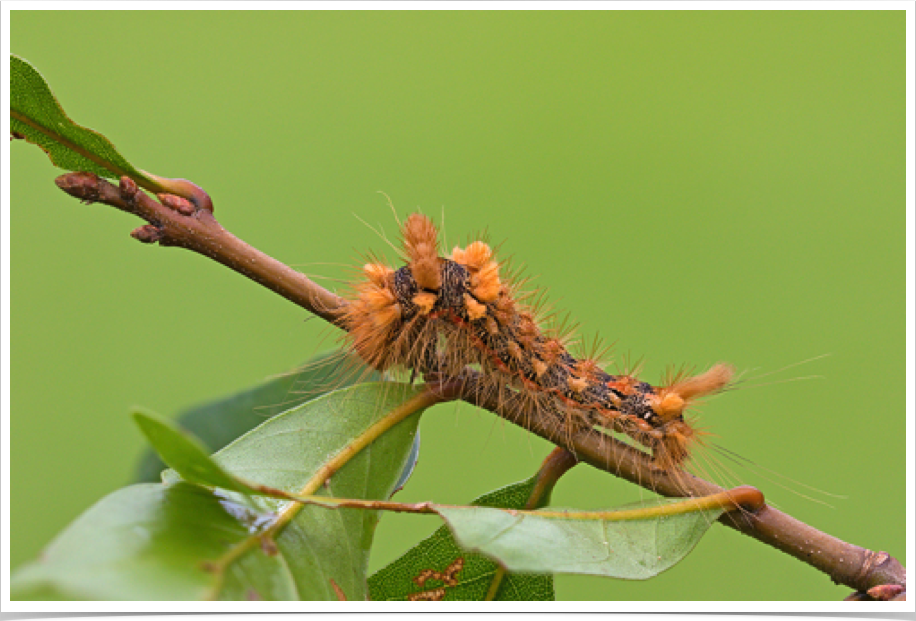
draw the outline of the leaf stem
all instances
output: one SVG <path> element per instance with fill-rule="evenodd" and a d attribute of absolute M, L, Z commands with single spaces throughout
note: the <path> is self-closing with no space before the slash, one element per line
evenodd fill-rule
<path fill-rule="evenodd" d="M 295 496 L 290 495 L 288 499 L 293 500 L 312 496 L 328 479 L 361 451 L 390 429 L 410 416 L 445 399 L 429 390 L 425 391 L 403 403 L 376 422 L 328 461 L 312 476 Z M 301 509 L 302 502 L 291 504 L 281 512 L 278 517 L 265 532 L 272 536 L 286 525 Z M 333 502 L 333 498 L 325 498 Z"/>
<path fill-rule="evenodd" d="M 763 496 L 757 489 L 747 486 L 741 486 L 731 490 L 705 497 L 686 499 L 676 502 L 638 509 L 594 511 L 548 511 L 529 508 L 519 510 L 490 507 L 485 508 L 505 512 L 515 516 L 534 516 L 557 519 L 619 521 L 640 520 L 716 509 L 735 510 L 741 508 L 745 509 L 762 504 Z M 438 514 L 440 509 L 481 509 L 473 505 L 451 505 L 428 502 L 414 503 L 400 503 L 389 501 L 342 498 L 312 495 L 312 493 L 290 494 L 272 488 L 253 486 L 255 490 L 265 495 L 295 502 L 297 509 L 304 505 L 316 506 L 329 509 L 352 509 L 375 510 L 419 514 Z M 285 510 L 265 532 L 281 527 L 289 520 L 284 518 Z M 290 519 L 295 512 L 290 510 Z"/>
<path fill-rule="evenodd" d="M 536 481 L 531 493 L 523 509 L 530 510 L 547 504 L 553 488 L 561 476 L 578 463 L 574 455 L 566 449 L 561 447 L 556 447 L 546 458 L 539 469 Z M 502 582 L 508 572 L 503 565 L 499 564 L 483 601 L 494 601 L 497 596 Z"/>
<path fill-rule="evenodd" d="M 537 516 L 566 519 L 618 521 L 648 519 L 694 512 L 722 509 L 729 511 L 741 508 L 752 511 L 763 506 L 764 502 L 763 495 L 755 488 L 748 486 L 741 486 L 716 494 L 698 498 L 691 498 L 672 503 L 626 510 L 598 511 L 536 511 Z"/>
<path fill-rule="evenodd" d="M 435 404 L 450 400 L 452 398 L 441 392 L 435 392 L 427 388 L 422 392 L 394 409 L 379 420 L 358 436 L 347 446 L 321 467 L 306 484 L 298 494 L 305 496 L 312 494 L 318 489 L 336 472 L 358 453 L 376 440 L 383 434 L 407 418 Z"/>

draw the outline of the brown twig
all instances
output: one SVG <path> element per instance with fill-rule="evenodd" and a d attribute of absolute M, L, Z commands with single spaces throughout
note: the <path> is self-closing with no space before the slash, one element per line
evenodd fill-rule
<path fill-rule="evenodd" d="M 55 180 L 63 191 L 88 203 L 100 202 L 138 216 L 149 223 L 134 230 L 131 235 L 143 243 L 158 243 L 163 246 L 176 246 L 188 249 L 208 257 L 251 279 L 329 322 L 337 324 L 346 301 L 317 285 L 303 274 L 252 247 L 224 229 L 208 209 L 198 208 L 188 201 L 172 195 L 162 195 L 163 203 L 158 202 L 140 190 L 131 179 L 122 176 L 119 188 L 92 173 L 80 172 L 62 175 Z"/>
<path fill-rule="evenodd" d="M 213 259 L 266 287 L 303 308 L 338 326 L 346 301 L 316 284 L 305 276 L 243 242 L 221 227 L 211 212 L 183 199 L 169 195 L 160 196 L 161 204 L 139 190 L 126 176 L 117 187 L 91 173 L 70 173 L 57 178 L 57 185 L 66 192 L 86 202 L 101 202 L 138 216 L 149 223 L 131 233 L 139 241 L 186 248 Z M 884 552 L 875 552 L 841 541 L 764 504 L 759 510 L 726 513 L 720 520 L 727 525 L 789 554 L 828 574 L 834 582 L 848 586 L 866 597 L 905 598 L 906 572 L 897 560 Z M 482 393 L 474 373 L 468 373 L 457 386 L 461 399 L 490 411 L 570 451 L 579 460 L 666 496 L 706 496 L 724 492 L 723 488 L 683 472 L 671 473 L 653 468 L 648 455 L 610 437 L 593 431 L 581 431 L 570 435 L 568 430 L 545 422 L 524 402 L 516 403 Z M 455 378 L 448 382 L 448 390 L 456 390 Z"/>

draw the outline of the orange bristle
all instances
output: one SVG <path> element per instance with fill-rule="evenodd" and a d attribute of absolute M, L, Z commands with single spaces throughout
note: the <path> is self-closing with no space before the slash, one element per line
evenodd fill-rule
<path fill-rule="evenodd" d="M 471 279 L 471 283 L 475 296 L 483 302 L 494 302 L 498 297 L 501 289 L 502 283 L 499 276 L 499 264 L 495 262 L 491 262 L 486 265 L 476 274 L 472 275 Z"/>
<path fill-rule="evenodd" d="M 474 298 L 467 294 L 465 294 L 464 299 L 467 310 L 468 318 L 474 321 L 482 318 L 486 316 L 486 306 L 476 301 Z"/>
<path fill-rule="evenodd" d="M 454 248 L 451 256 L 452 260 L 465 266 L 472 272 L 481 271 L 490 260 L 492 256 L 492 250 L 486 243 L 479 241 L 475 241 L 466 248 L 462 249 L 458 247 Z"/>
<path fill-rule="evenodd" d="M 677 379 L 667 386 L 660 388 L 657 395 L 650 401 L 653 409 L 663 421 L 671 421 L 679 418 L 687 407 L 699 397 L 715 393 L 727 386 L 734 374 L 734 370 L 731 366 L 719 363 L 715 365 L 704 373 L 696 376 Z"/>
<path fill-rule="evenodd" d="M 380 287 L 384 287 L 388 285 L 389 279 L 394 272 L 390 267 L 380 264 L 371 263 L 363 265 L 363 273 L 371 282 Z"/>
<path fill-rule="evenodd" d="M 438 290 L 441 285 L 439 266 L 440 260 L 438 256 L 437 230 L 429 218 L 420 214 L 413 214 L 405 221 L 402 232 L 404 249 L 410 264 L 411 270 L 418 285 L 424 289 Z"/>
<path fill-rule="evenodd" d="M 421 309 L 421 314 L 429 314 L 431 311 L 437 300 L 436 294 L 429 292 L 422 292 L 417 294 L 413 297 L 412 302 Z"/>
<path fill-rule="evenodd" d="M 677 395 L 686 402 L 693 400 L 698 397 L 718 392 L 727 386 L 734 375 L 734 368 L 728 364 L 718 363 L 704 373 L 678 381 L 663 389 L 664 393 Z"/>

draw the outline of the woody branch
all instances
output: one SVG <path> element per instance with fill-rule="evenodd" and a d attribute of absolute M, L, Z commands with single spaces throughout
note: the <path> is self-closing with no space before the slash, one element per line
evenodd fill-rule
<path fill-rule="evenodd" d="M 319 286 L 303 274 L 250 246 L 221 227 L 210 210 L 199 208 L 189 201 L 172 195 L 159 195 L 160 202 L 140 191 L 134 182 L 125 176 L 117 187 L 91 173 L 68 173 L 57 178 L 56 183 L 65 192 L 87 203 L 100 202 L 138 216 L 148 223 L 134 230 L 131 235 L 142 242 L 186 248 L 210 258 L 264 286 L 310 312 L 339 327 L 347 301 Z M 854 599 L 905 599 L 906 569 L 894 558 L 884 552 L 875 552 L 839 540 L 764 504 L 758 511 L 727 512 L 720 520 L 726 525 L 791 555 L 828 574 L 833 581 L 855 589 Z M 474 372 L 468 371 L 457 388 L 461 399 L 490 411 L 572 452 L 579 460 L 665 496 L 706 496 L 724 492 L 723 488 L 686 473 L 670 474 L 652 467 L 648 455 L 612 438 L 583 430 L 570 435 L 567 430 L 546 424 L 523 402 L 515 403 L 485 397 Z M 452 387 L 456 378 L 449 378 Z"/>

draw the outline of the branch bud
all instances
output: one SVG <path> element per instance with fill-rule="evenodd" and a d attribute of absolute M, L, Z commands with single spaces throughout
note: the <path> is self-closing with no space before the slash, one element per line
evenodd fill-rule
<path fill-rule="evenodd" d="M 87 172 L 74 172 L 59 176 L 55 180 L 56 185 L 65 192 L 87 203 L 91 203 L 97 201 L 100 196 L 100 192 L 99 185 L 101 180 L 99 176 L 93 173 Z"/>

